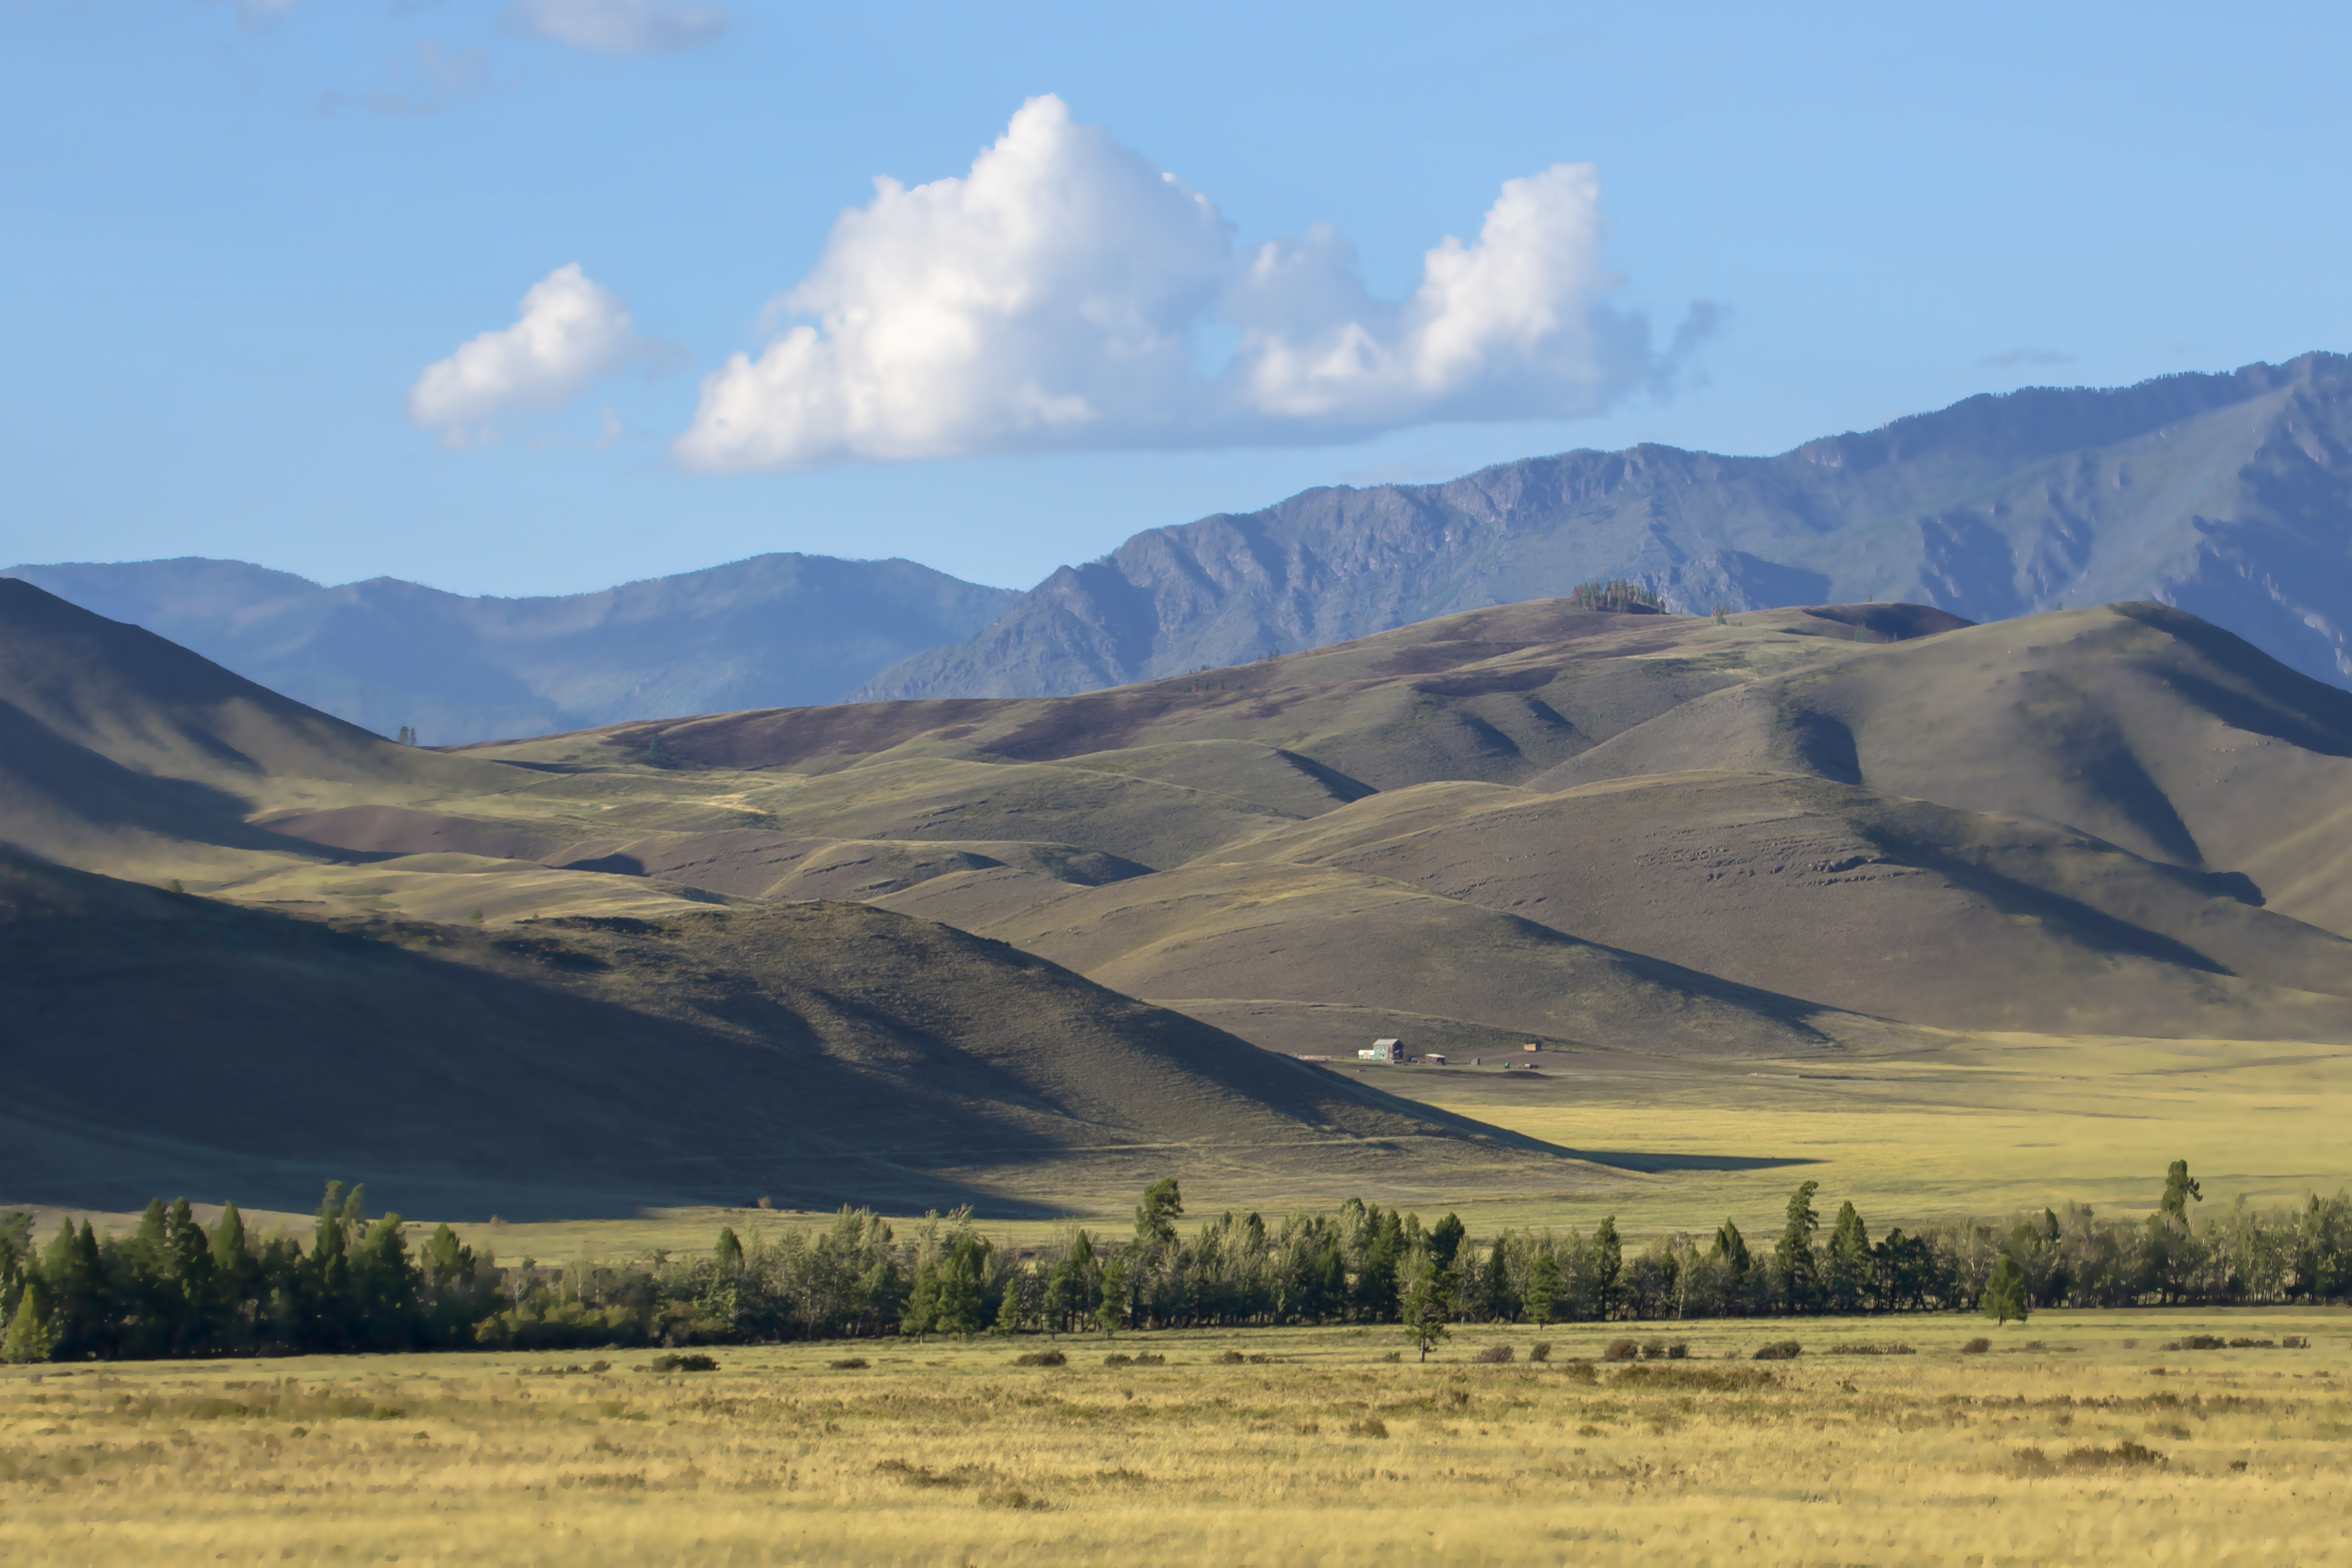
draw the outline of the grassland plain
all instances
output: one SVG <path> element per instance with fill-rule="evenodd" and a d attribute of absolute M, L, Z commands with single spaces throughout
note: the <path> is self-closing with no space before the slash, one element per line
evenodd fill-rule
<path fill-rule="evenodd" d="M 1467 1329 L 1421 1365 L 1390 1329 L 1313 1329 L 1065 1338 L 1066 1367 L 1018 1365 L 1043 1340 L 799 1345 L 717 1352 L 718 1371 L 661 1375 L 650 1351 L 563 1358 L 486 1354 L 96 1366 L 0 1375 L 0 1555 L 18 1563 L 319 1561 L 1390 1563 L 1686 1562 L 2321 1563 L 2352 1555 L 2344 1497 L 2352 1482 L 2352 1312 L 2147 1311 L 2044 1314 L 2002 1331 L 1967 1318 L 1638 1325 L 1642 1339 L 1686 1343 L 1688 1359 L 1606 1363 L 1606 1343 L 1637 1325 Z M 1806 1347 L 1798 1360 L 1758 1364 L 1756 1348 L 1789 1337 Z M 2172 1349 L 2196 1336 L 2252 1342 L 2241 1349 Z"/>

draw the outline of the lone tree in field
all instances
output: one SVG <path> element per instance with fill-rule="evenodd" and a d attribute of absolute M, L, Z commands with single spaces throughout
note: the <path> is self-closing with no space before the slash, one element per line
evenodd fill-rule
<path fill-rule="evenodd" d="M 1981 1301 L 1981 1311 L 2002 1325 L 2011 1321 L 2026 1322 L 2030 1310 L 2028 1282 L 2024 1272 L 2013 1257 L 2003 1251 L 1989 1279 Z"/>
<path fill-rule="evenodd" d="M 1447 1339 L 1446 1322 L 1450 1314 L 1450 1301 L 1444 1276 L 1433 1258 L 1423 1251 L 1413 1259 L 1400 1300 L 1400 1315 L 1407 1334 L 1417 1341 L 1420 1360 L 1425 1362 L 1429 1348 Z"/>

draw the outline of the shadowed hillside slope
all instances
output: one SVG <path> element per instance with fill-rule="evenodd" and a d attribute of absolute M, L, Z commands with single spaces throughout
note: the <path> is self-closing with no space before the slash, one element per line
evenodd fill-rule
<path fill-rule="evenodd" d="M 858 696 L 919 698 L 1064 695 L 1331 643 L 1481 606 L 1567 593 L 1578 583 L 1623 577 L 1644 582 L 1686 613 L 1869 599 L 1911 601 L 1982 622 L 2113 600 L 2160 599 L 2229 628 L 2308 675 L 2352 683 L 2352 359 L 2320 352 L 2221 375 L 2175 374 L 2119 390 L 2037 388 L 1968 400 L 1866 433 L 1828 436 L 1770 458 L 1727 457 L 1652 445 L 1507 463 L 1442 485 L 1315 488 L 1264 510 L 1140 532 L 1101 560 L 1057 571 L 962 644 L 921 652 L 874 678 Z"/>
<path fill-rule="evenodd" d="M 0 1120 L 0 1186 L 16 1199 L 129 1204 L 154 1189 L 234 1192 L 263 1207 L 300 1207 L 330 1174 L 358 1175 L 442 1213 L 587 1214 L 650 1203 L 877 1203 L 908 1209 L 970 1200 L 994 1213 L 1031 1212 L 1054 1191 L 1128 1186 L 1180 1165 L 1207 1186 L 1322 1192 L 1332 1186 L 1574 1183 L 1583 1168 L 1536 1145 L 1366 1089 L 1097 987 L 1042 960 L 936 925 L 852 904 L 793 904 L 649 921 L 556 922 L 483 932 L 382 922 L 336 929 L 0 855 L 0 987 L 11 1000 L 1 1060 L 12 1087 Z"/>

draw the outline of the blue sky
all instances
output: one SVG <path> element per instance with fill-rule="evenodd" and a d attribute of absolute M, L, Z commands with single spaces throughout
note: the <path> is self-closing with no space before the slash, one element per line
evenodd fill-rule
<path fill-rule="evenodd" d="M 0 0 L 0 562 L 205 555 L 247 558 L 331 581 L 390 573 L 469 593 L 572 591 L 777 549 L 916 559 L 975 580 L 1023 587 L 1142 528 L 1264 505 L 1314 484 L 1440 478 L 1521 455 L 1648 440 L 1751 454 L 2023 383 L 2101 384 L 2352 346 L 2345 11 L 2274 6 L 2248 26 L 2212 7 L 1019 7 L 780 6 L 718 0 Z"/>

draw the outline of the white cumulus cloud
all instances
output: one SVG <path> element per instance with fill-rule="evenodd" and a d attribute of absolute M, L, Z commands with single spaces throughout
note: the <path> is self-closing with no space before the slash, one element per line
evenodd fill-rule
<path fill-rule="evenodd" d="M 1029 100 L 965 175 L 911 187 L 878 178 L 874 201 L 840 215 L 817 267 L 777 302 L 791 322 L 756 355 L 739 352 L 704 381 L 695 421 L 673 445 L 681 464 L 710 471 L 793 467 L 843 457 L 904 459 L 1052 446 L 1165 446 L 1353 436 L 1432 419 L 1521 418 L 1592 413 L 1663 373 L 1644 321 L 1606 303 L 1619 281 L 1603 264 L 1598 181 L 1591 165 L 1562 164 L 1504 184 L 1474 244 L 1450 237 L 1426 253 L 1420 286 L 1403 301 L 1376 300 L 1362 285 L 1351 246 L 1328 226 L 1236 252 L 1230 226 L 1205 198 L 1045 96 Z M 1223 364 L 1202 366 L 1211 341 L 1232 345 Z"/>
<path fill-rule="evenodd" d="M 636 334 L 627 306 L 616 294 L 587 278 L 578 263 L 558 267 L 525 292 L 515 324 L 478 335 L 447 357 L 426 367 L 408 392 L 408 413 L 414 421 L 462 444 L 477 427 L 510 407 L 553 407 L 567 402 L 594 382 L 646 356 L 655 347 Z"/>
<path fill-rule="evenodd" d="M 712 41 L 726 30 L 731 18 L 722 6 L 690 0 L 515 0 L 505 16 L 508 26 L 591 51 L 634 56 L 674 52 Z"/>

